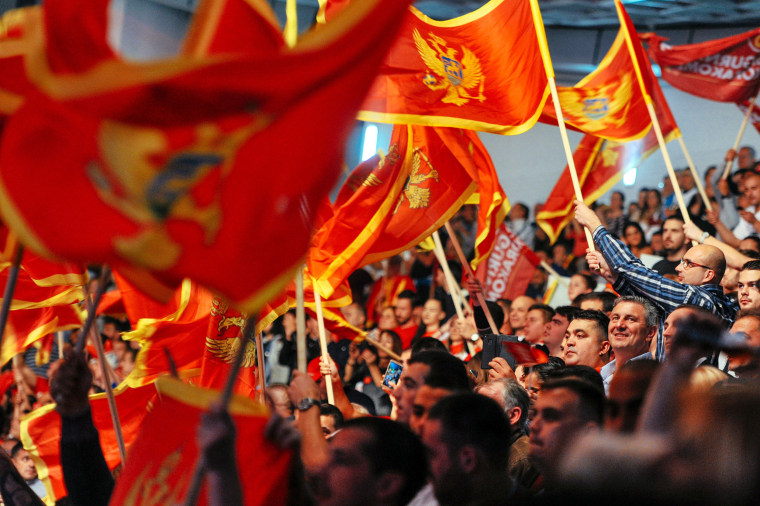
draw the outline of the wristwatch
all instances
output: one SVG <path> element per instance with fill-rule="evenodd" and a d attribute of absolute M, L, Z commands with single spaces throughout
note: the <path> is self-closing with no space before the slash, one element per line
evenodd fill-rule
<path fill-rule="evenodd" d="M 300 411 L 305 411 L 309 409 L 313 406 L 321 406 L 321 401 L 317 399 L 313 398 L 304 398 L 297 403 L 296 408 Z"/>

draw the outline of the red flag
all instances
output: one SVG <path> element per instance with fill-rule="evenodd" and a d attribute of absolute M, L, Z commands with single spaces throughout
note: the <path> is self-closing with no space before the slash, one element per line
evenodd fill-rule
<path fill-rule="evenodd" d="M 626 43 L 625 30 L 621 27 L 610 49 L 595 70 L 572 87 L 558 87 L 558 94 L 566 124 L 576 130 L 599 137 L 622 142 L 643 137 L 652 125 L 646 104 L 646 99 L 640 87 L 636 72 L 636 67 Z M 658 114 L 669 123 L 676 124 L 674 120 L 657 81 L 652 73 L 651 66 L 642 51 L 637 63 L 645 80 L 647 88 L 658 106 Z M 551 98 L 545 106 L 540 121 L 553 124 L 557 123 L 554 105 Z"/>
<path fill-rule="evenodd" d="M 413 7 L 409 8 L 399 35 L 387 57 L 358 117 L 363 120 L 400 124 L 415 124 L 464 128 L 504 134 L 518 134 L 526 131 L 534 125 L 549 94 L 548 83 L 539 48 L 534 21 L 529 1 L 492 0 L 475 11 L 454 19 L 443 21 L 432 20 Z"/>
<path fill-rule="evenodd" d="M 584 136 L 573 155 L 584 201 L 588 205 L 594 202 L 619 181 L 625 171 L 640 164 L 660 147 L 653 129 L 644 138 L 626 143 L 619 143 L 597 138 L 589 135 Z M 551 242 L 555 242 L 564 228 L 572 219 L 572 208 L 575 197 L 568 166 L 567 165 L 546 201 L 537 215 L 536 222 L 547 234 Z M 677 129 L 670 128 L 663 124 L 663 135 L 666 142 L 676 138 L 680 134 Z"/>
<path fill-rule="evenodd" d="M 316 280 L 321 294 L 326 297 L 358 267 L 390 257 L 417 244 L 443 225 L 477 189 L 478 169 L 472 155 L 474 148 L 469 133 L 456 129 L 414 126 L 397 126 L 394 130 L 387 156 L 383 157 L 354 194 L 334 209 L 334 215 L 315 235 L 307 260 L 309 271 Z M 352 177 L 347 184 L 354 185 L 356 177 Z M 365 171 L 367 164 L 360 166 L 358 170 Z"/>
<path fill-rule="evenodd" d="M 531 366 L 548 362 L 548 357 L 546 353 L 530 345 L 530 343 L 524 342 L 516 342 L 504 341 L 503 345 L 514 357 L 517 364 L 525 366 Z"/>
<path fill-rule="evenodd" d="M 53 332 L 81 327 L 84 320 L 82 312 L 76 304 L 68 304 L 31 309 L 24 309 L 14 310 L 10 312 L 0 348 L 0 364 L 6 364 L 12 357 L 26 349 L 36 341 Z"/>
<path fill-rule="evenodd" d="M 760 134 L 760 111 L 756 105 L 755 105 L 750 115 L 750 121 Z M 737 104 L 740 109 L 745 116 L 749 107 L 749 100 L 747 100 Z"/>
<path fill-rule="evenodd" d="M 5 127 L 0 158 L 0 212 L 26 245 L 38 252 L 74 260 L 110 264 L 125 275 L 139 268 L 171 286 L 186 276 L 219 291 L 244 310 L 256 310 L 278 293 L 300 262 L 310 238 L 313 212 L 338 174 L 344 141 L 357 109 L 390 42 L 407 0 L 357 2 L 341 13 L 342 20 L 305 35 L 294 49 L 275 54 L 213 58 L 179 58 L 166 62 L 138 64 L 108 59 L 86 71 L 63 75 L 50 71 L 47 55 L 37 54 L 31 61 L 33 80 L 43 90 L 24 104 Z M 39 202 L 56 202 L 65 186 L 69 201 L 52 213 Z M 31 139 L 46 138 L 46 150 L 37 149 Z M 248 248 L 240 241 L 254 241 L 269 247 Z M 71 223 L 79 223 L 76 241 L 69 232 Z M 46 181 L 29 193 L 30 183 Z M 256 193 L 241 195 L 241 187 Z"/>
<path fill-rule="evenodd" d="M 0 130 L 1 132 L 6 117 L 15 112 L 23 102 L 23 97 L 30 87 L 24 67 L 23 56 L 31 47 L 28 32 L 25 28 L 31 17 L 35 22 L 39 22 L 40 16 L 40 8 L 36 6 L 7 11 L 0 18 Z"/>
<path fill-rule="evenodd" d="M 209 388 L 223 388 L 228 377 L 231 366 L 241 346 L 245 346 L 242 351 L 244 355 L 240 371 L 236 381 L 234 391 L 243 396 L 252 398 L 256 394 L 257 380 L 256 375 L 257 359 L 256 346 L 253 340 L 245 342 L 243 336 L 243 331 L 246 321 L 246 316 L 234 308 L 226 301 L 218 297 L 214 297 L 212 301 L 210 316 L 207 322 L 207 331 L 201 366 L 201 371 L 198 385 Z"/>
<path fill-rule="evenodd" d="M 196 434 L 201 415 L 208 410 L 211 401 L 218 399 L 219 392 L 189 386 L 168 378 L 162 378 L 156 383 L 161 399 L 144 421 L 139 435 L 129 455 L 129 462 L 117 482 L 110 505 L 130 505 L 183 504 L 199 453 L 196 444 Z M 290 468 L 290 452 L 278 448 L 264 438 L 264 429 L 269 417 L 266 408 L 246 398 L 234 397 L 228 409 L 236 425 L 236 457 L 244 498 L 243 505 L 287 504 L 288 491 L 288 472 Z M 199 496 L 199 505 L 208 505 L 208 494 L 204 487 Z"/>
<path fill-rule="evenodd" d="M 540 263 L 540 258 L 520 239 L 509 230 L 503 223 L 497 230 L 495 237 L 495 244 L 486 263 L 480 265 L 475 274 L 483 285 L 484 296 L 486 300 L 497 300 L 503 298 L 513 300 L 519 295 L 523 295 L 535 271 Z"/>
<path fill-rule="evenodd" d="M 181 377 L 197 376 L 200 372 L 201 362 L 206 346 L 206 333 L 208 329 L 212 297 L 211 293 L 189 280 L 185 280 L 177 291 L 171 305 L 175 309 L 169 314 L 159 311 L 155 313 L 155 317 L 143 316 L 136 320 L 132 320 L 134 330 L 122 335 L 123 339 L 138 341 L 141 347 L 135 361 L 134 369 L 124 380 L 126 384 L 134 387 L 153 382 L 158 376 L 171 372 L 166 352 L 168 351 Z M 127 297 L 135 300 L 135 292 Z"/>
<path fill-rule="evenodd" d="M 44 483 L 49 496 L 58 500 L 67 495 L 64 485 L 60 457 L 61 421 L 53 403 L 34 410 L 22 419 L 20 429 L 22 443 L 32 456 L 40 479 Z M 150 405 L 156 396 L 156 389 L 151 384 L 140 388 L 129 388 L 124 384 L 120 384 L 114 391 L 125 444 L 128 454 Z M 106 395 L 106 393 L 90 395 L 90 404 L 94 424 L 99 433 L 101 446 L 108 468 L 113 469 L 121 462 Z"/>
<path fill-rule="evenodd" d="M 663 79 L 675 87 L 688 93 L 708 99 L 723 102 L 742 102 L 756 95 L 760 84 L 760 27 L 746 32 L 729 37 L 692 44 L 672 46 L 665 43 L 668 39 L 652 33 L 640 36 L 649 44 L 648 52 L 653 61 L 660 66 Z"/>

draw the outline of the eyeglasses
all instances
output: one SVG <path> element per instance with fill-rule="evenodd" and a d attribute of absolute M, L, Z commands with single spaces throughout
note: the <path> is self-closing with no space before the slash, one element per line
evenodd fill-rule
<path fill-rule="evenodd" d="M 684 270 L 688 270 L 695 267 L 700 267 L 709 270 L 714 270 L 713 268 L 693 262 L 689 260 L 682 256 L 681 263 L 684 267 Z"/>

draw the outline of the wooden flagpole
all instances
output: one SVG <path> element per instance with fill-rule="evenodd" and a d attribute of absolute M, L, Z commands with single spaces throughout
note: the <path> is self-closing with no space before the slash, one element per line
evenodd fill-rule
<path fill-rule="evenodd" d="M 402 361 L 402 358 L 391 349 L 383 345 L 378 341 L 366 335 L 365 339 L 374 346 L 387 354 L 392 358 L 400 362 Z"/>
<path fill-rule="evenodd" d="M 266 401 L 266 390 L 265 367 L 264 359 L 262 338 L 262 334 L 259 334 L 256 339 L 257 359 L 259 371 L 258 372 L 260 387 L 259 396 L 260 394 L 260 402 L 265 405 Z"/>
<path fill-rule="evenodd" d="M 453 299 L 457 315 L 460 319 L 464 319 L 464 315 L 460 304 L 462 304 L 462 297 L 459 291 L 459 287 L 454 279 L 445 257 L 445 255 L 437 229 L 432 235 L 434 242 L 434 253 L 444 273 L 446 281 Z"/>
<path fill-rule="evenodd" d="M 295 279 L 296 289 L 296 298 L 297 302 L 296 309 L 296 326 L 297 366 L 298 370 L 304 373 L 307 373 L 306 352 L 307 354 L 306 345 L 305 314 L 304 293 L 303 268 L 297 272 Z"/>
<path fill-rule="evenodd" d="M 693 161 L 687 149 L 684 141 L 682 135 L 678 136 L 679 143 L 683 152 L 698 191 L 708 211 L 712 211 L 712 205 L 706 193 L 700 177 L 696 169 Z"/>
<path fill-rule="evenodd" d="M 733 147 L 733 152 L 734 150 L 735 156 L 739 153 L 736 153 L 739 148 L 741 141 L 755 105 L 757 97 L 756 95 L 749 100 L 749 105 L 746 113 L 741 125 Z M 726 179 L 730 173 L 733 163 L 733 158 L 727 162 L 722 175 L 722 179 Z"/>
<path fill-rule="evenodd" d="M 219 404 L 223 410 L 227 410 L 233 394 L 233 388 L 242 364 L 248 342 L 252 340 L 254 335 L 256 323 L 256 317 L 249 317 L 244 328 L 242 342 L 231 366 L 224 389 L 219 399 Z M 203 482 L 203 478 L 205 473 L 205 463 L 202 454 L 198 458 L 185 500 L 185 506 L 195 506 L 198 500 Z"/>
<path fill-rule="evenodd" d="M 97 352 L 105 384 L 105 389 L 112 421 L 114 428 L 121 460 L 123 468 L 126 462 L 126 455 L 124 439 L 111 382 L 111 377 L 105 355 L 103 343 L 94 325 L 98 306 L 106 289 L 111 270 L 108 266 L 103 265 L 94 296 L 90 301 L 90 295 L 87 291 L 86 284 L 84 289 L 87 302 L 88 314 L 75 349 L 76 353 L 82 354 L 88 337 L 92 340 Z"/>
<path fill-rule="evenodd" d="M 468 275 L 473 278 L 475 277 L 471 267 L 465 256 L 453 229 L 448 221 L 445 224 L 450 240 L 454 246 L 461 263 L 466 270 Z M 492 332 L 494 335 L 498 335 L 499 331 L 488 308 L 485 300 L 481 292 L 477 292 L 476 297 L 485 314 Z"/>
<path fill-rule="evenodd" d="M 313 291 L 314 295 L 316 310 L 319 332 L 319 339 L 322 358 L 329 362 L 329 355 L 327 347 L 321 299 L 318 290 L 314 289 Z M 325 383 L 328 401 L 328 403 L 333 405 L 335 404 L 334 397 L 332 379 L 332 375 L 328 374 L 325 378 Z M 313 280 L 312 285 L 316 284 Z"/>
<path fill-rule="evenodd" d="M 15 249 L 4 292 L 2 304 L 0 307 L 0 342 L 1 344 L 5 328 L 7 323 L 20 268 L 21 263 L 24 251 L 24 246 L 17 242 Z"/>
<path fill-rule="evenodd" d="M 570 285 L 549 263 L 544 260 L 541 260 L 540 265 L 543 268 L 551 275 L 555 276 L 557 278 L 558 282 L 566 286 Z"/>
<path fill-rule="evenodd" d="M 296 45 L 298 36 L 298 18 L 297 0 L 286 0 L 286 23 L 284 29 L 284 35 L 285 41 L 288 47 L 293 47 Z"/>
<path fill-rule="evenodd" d="M 687 224 L 691 222 L 669 155 L 657 116 L 653 106 L 653 102 L 644 85 L 641 71 L 631 37 L 627 25 L 623 17 L 621 0 L 615 0 L 615 3 L 621 27 L 624 30 L 626 45 L 629 51 L 636 76 L 639 83 L 640 89 L 644 97 L 647 108 L 658 142 L 674 191 L 678 205 L 684 220 Z"/>
<path fill-rule="evenodd" d="M 570 146 L 560 102 L 558 96 L 554 73 L 553 66 L 548 48 L 548 44 L 539 7 L 537 0 L 530 0 L 530 4 L 539 46 L 553 102 L 567 162 L 576 199 L 582 202 L 584 201 L 579 181 L 572 151 Z M 591 231 L 584 227 L 586 238 L 590 249 L 594 252 L 595 248 Z"/>

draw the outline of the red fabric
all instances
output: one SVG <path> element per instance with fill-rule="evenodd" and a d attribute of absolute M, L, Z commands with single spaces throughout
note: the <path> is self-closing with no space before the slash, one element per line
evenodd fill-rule
<path fill-rule="evenodd" d="M 652 33 L 642 35 L 642 39 L 649 43 L 648 54 L 661 67 L 663 79 L 675 87 L 688 93 L 708 99 L 723 102 L 742 102 L 757 94 L 760 83 L 760 27 L 734 36 L 692 44 L 672 46 L 665 43 L 668 39 Z"/>
<path fill-rule="evenodd" d="M 489 300 L 497 300 L 501 298 L 512 300 L 518 296 L 524 294 L 527 287 L 540 262 L 539 257 L 520 239 L 510 231 L 506 224 L 502 224 L 496 234 L 495 245 L 487 261 L 481 264 L 475 274 L 483 285 L 484 299 Z"/>

